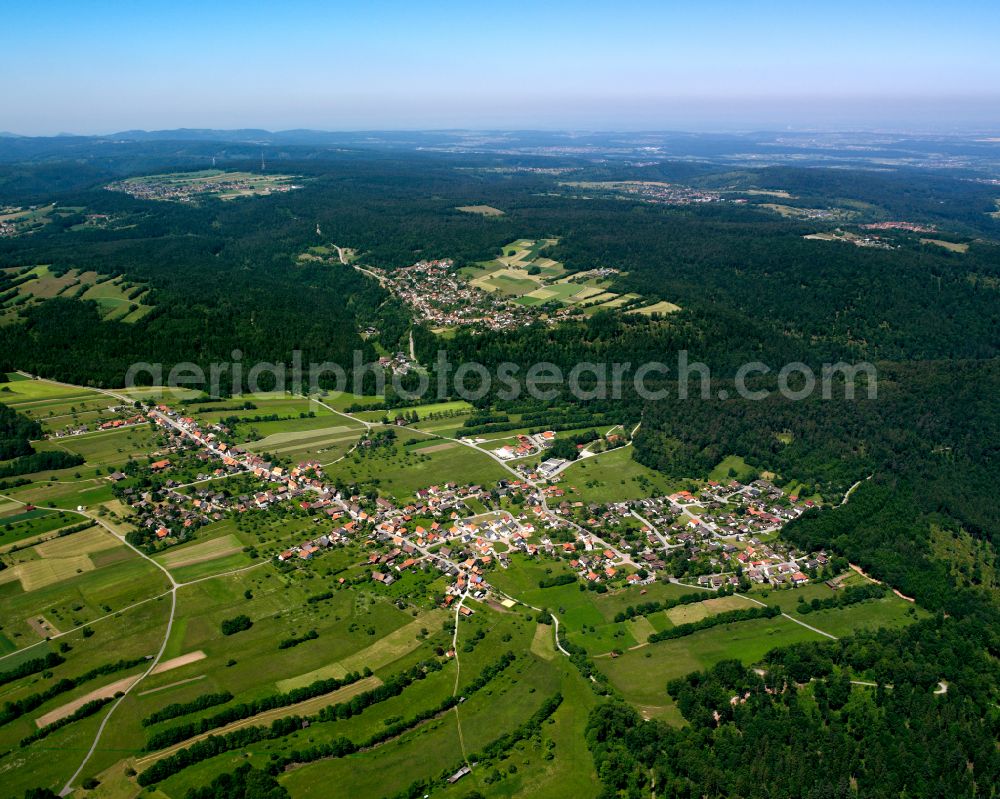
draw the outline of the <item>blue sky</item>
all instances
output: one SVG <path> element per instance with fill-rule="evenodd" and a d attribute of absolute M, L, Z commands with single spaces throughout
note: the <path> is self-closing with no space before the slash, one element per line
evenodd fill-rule
<path fill-rule="evenodd" d="M 35 135 L 64 131 L 98 133 L 132 128 L 237 127 L 346 129 L 485 128 L 687 129 L 820 128 L 1000 128 L 1000 2 L 937 2 L 839 2 L 618 0 L 614 2 L 451 2 L 360 0 L 353 2 L 154 1 L 50 0 L 44 3 L 7 3 L 0 24 L 0 129 Z"/>

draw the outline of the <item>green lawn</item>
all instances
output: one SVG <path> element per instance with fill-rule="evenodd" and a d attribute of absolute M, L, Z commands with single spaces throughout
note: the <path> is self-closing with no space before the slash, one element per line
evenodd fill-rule
<path fill-rule="evenodd" d="M 725 484 L 735 479 L 741 482 L 745 482 L 751 479 L 757 474 L 757 470 L 750 466 L 739 456 L 731 455 L 724 458 L 710 473 L 708 479 Z"/>
<path fill-rule="evenodd" d="M 618 658 L 600 658 L 595 662 L 628 701 L 639 706 L 659 707 L 669 704 L 665 686 L 669 680 L 709 667 L 722 660 L 734 658 L 748 664 L 758 661 L 771 649 L 802 641 L 827 640 L 803 627 L 782 617 L 722 625 L 687 636 L 649 645 L 626 652 Z"/>
<path fill-rule="evenodd" d="M 364 453 L 358 452 L 327 469 L 327 476 L 332 481 L 340 479 L 349 484 L 356 482 L 361 485 L 375 487 L 381 494 L 399 499 L 410 498 L 417 489 L 444 482 L 493 484 L 507 475 L 506 471 L 486 454 L 464 445 L 444 447 L 451 442 L 436 441 L 428 445 L 428 438 L 416 432 L 401 429 L 394 446 L 378 447 Z M 431 451 L 436 445 L 442 445 L 440 450 Z"/>

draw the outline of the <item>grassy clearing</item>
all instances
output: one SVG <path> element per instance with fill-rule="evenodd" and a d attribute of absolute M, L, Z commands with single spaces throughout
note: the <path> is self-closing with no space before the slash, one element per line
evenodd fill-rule
<path fill-rule="evenodd" d="M 538 623 L 530 647 L 531 652 L 546 661 L 555 659 L 557 652 L 554 641 L 555 634 L 552 625 Z"/>
<path fill-rule="evenodd" d="M 80 387 L 63 385 L 46 380 L 26 378 L 15 373 L 8 373 L 8 382 L 3 384 L 0 388 L 0 395 L 4 404 L 19 408 L 24 403 L 52 399 L 93 398 L 106 396 Z M 109 405 L 113 401 L 105 397 Z"/>
<path fill-rule="evenodd" d="M 32 278 L 17 285 L 18 294 L 8 302 L 8 308 L 17 302 L 21 308 L 27 303 L 33 303 L 57 297 L 72 298 L 95 302 L 101 315 L 106 319 L 116 319 L 124 321 L 134 321 L 129 317 L 140 318 L 153 308 L 141 302 L 145 289 L 130 282 L 121 277 L 109 278 L 92 271 L 81 271 L 73 268 L 57 276 L 48 266 L 38 266 L 29 273 Z"/>
<path fill-rule="evenodd" d="M 969 243 L 957 243 L 939 239 L 927 238 L 920 238 L 920 244 L 932 244 L 943 248 L 949 251 L 963 254 L 967 252 L 969 248 Z"/>
<path fill-rule="evenodd" d="M 802 641 L 821 640 L 821 636 L 782 617 L 723 625 L 680 638 L 654 644 L 628 651 L 616 659 L 602 658 L 597 661 L 599 667 L 609 678 L 614 686 L 633 704 L 659 707 L 667 704 L 666 683 L 671 679 L 712 666 L 721 660 L 734 658 L 748 664 L 758 661 L 770 649 Z"/>
<path fill-rule="evenodd" d="M 494 207 L 487 205 L 456 206 L 456 210 L 461 212 L 475 214 L 487 217 L 496 217 L 505 215 L 503 211 Z"/>
<path fill-rule="evenodd" d="M 640 616 L 626 622 L 633 638 L 638 642 L 646 642 L 650 636 L 658 631 L 649 620 L 644 617 Z"/>
<path fill-rule="evenodd" d="M 268 174 L 210 169 L 193 172 L 140 176 L 109 184 L 107 189 L 123 192 L 140 199 L 179 202 L 191 202 L 207 196 L 225 200 L 251 196 L 264 196 L 277 192 L 282 192 L 300 188 L 293 183 L 294 175 Z"/>
<path fill-rule="evenodd" d="M 486 454 L 471 447 L 463 446 L 442 451 L 430 451 L 419 448 L 427 445 L 426 441 L 441 442 L 408 430 L 399 430 L 396 443 L 392 446 L 380 447 L 365 454 L 358 452 L 327 468 L 327 475 L 331 482 L 339 478 L 346 483 L 375 488 L 380 494 L 402 500 L 412 497 L 417 489 L 449 481 L 492 485 L 507 474 L 504 469 Z"/>
<path fill-rule="evenodd" d="M 646 467 L 631 458 L 631 447 L 623 447 L 575 463 L 563 472 L 560 487 L 564 488 L 571 499 L 602 503 L 669 494 L 676 490 L 677 486 L 662 474 Z"/>
<path fill-rule="evenodd" d="M 724 458 L 708 475 L 708 479 L 722 483 L 728 483 L 733 480 L 744 482 L 754 478 L 758 471 L 747 464 L 740 456 L 731 455 Z"/>

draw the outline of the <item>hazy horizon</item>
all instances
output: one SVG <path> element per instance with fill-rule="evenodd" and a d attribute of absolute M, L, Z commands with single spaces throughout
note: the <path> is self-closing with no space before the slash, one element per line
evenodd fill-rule
<path fill-rule="evenodd" d="M 643 131 L 860 130 L 980 132 L 1000 129 L 1000 59 L 994 55 L 1000 27 L 1000 7 L 977 0 L 942 8 L 926 1 L 872 5 L 850 0 L 829 11 L 780 0 L 764 4 L 720 2 L 698 8 L 637 0 L 614 4 L 552 2 L 542 7 L 519 1 L 484 8 L 455 3 L 369 2 L 362 6 L 294 0 L 275 8 L 262 3 L 151 2 L 132 7 L 100 1 L 84 5 L 58 0 L 42 8 L 10 7 L 0 39 L 0 66 L 16 79 L 4 87 L 0 129 L 21 135 L 92 134 L 177 128 L 358 131 L 371 130 L 561 130 Z"/>

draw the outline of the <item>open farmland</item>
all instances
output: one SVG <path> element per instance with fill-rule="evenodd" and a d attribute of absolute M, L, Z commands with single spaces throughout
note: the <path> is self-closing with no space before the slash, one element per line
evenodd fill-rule
<path fill-rule="evenodd" d="M 600 310 L 632 309 L 649 313 L 666 313 L 664 303 L 647 304 L 638 294 L 620 294 L 610 289 L 620 270 L 608 268 L 569 273 L 561 263 L 542 255 L 543 251 L 558 243 L 558 239 L 519 239 L 501 247 L 501 254 L 494 260 L 463 268 L 460 273 L 476 288 L 509 296 L 522 305 L 530 307 L 551 304 L 556 307 L 579 308 L 589 315 Z"/>
<path fill-rule="evenodd" d="M 102 318 L 132 323 L 140 319 L 152 309 L 151 305 L 142 303 L 148 290 L 145 285 L 130 282 L 120 277 L 112 277 L 92 271 L 82 271 L 75 269 L 63 269 L 56 272 L 51 266 L 26 267 L 18 272 L 15 294 L 7 293 L 0 307 L 0 319 L 6 314 L 12 314 L 28 306 L 56 297 L 95 302 Z"/>

